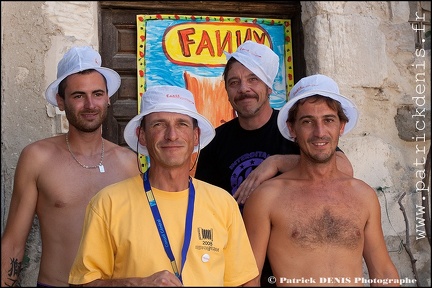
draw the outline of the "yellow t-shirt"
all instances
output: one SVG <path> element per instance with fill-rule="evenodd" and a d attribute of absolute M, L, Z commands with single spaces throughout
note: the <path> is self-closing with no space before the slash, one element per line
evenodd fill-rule
<path fill-rule="evenodd" d="M 162 270 L 172 271 L 169 259 L 165 252 L 148 202 L 144 191 L 142 177 L 137 176 L 109 186 L 95 195 L 88 205 L 80 247 L 69 276 L 69 283 L 77 285 L 87 283 L 97 279 L 116 279 L 134 277 L 146 277 Z M 195 200 L 191 239 L 184 267 L 181 269 L 181 252 L 183 244 L 188 196 L 188 190 L 177 192 L 168 192 L 152 188 L 178 268 L 182 272 L 183 286 L 238 286 L 257 276 L 258 272 L 257 266 L 237 203 L 229 193 L 220 188 L 193 178 L 195 190 Z"/>

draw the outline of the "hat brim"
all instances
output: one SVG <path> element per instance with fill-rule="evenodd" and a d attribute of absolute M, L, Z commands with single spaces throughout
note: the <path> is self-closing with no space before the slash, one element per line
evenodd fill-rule
<path fill-rule="evenodd" d="M 208 145 L 215 135 L 215 130 L 210 122 L 206 118 L 199 114 L 188 110 L 183 109 L 181 106 L 170 104 L 169 107 L 160 107 L 163 105 L 158 105 L 157 109 L 151 110 L 146 111 L 146 113 L 141 113 L 132 118 L 126 126 L 124 132 L 124 138 L 129 147 L 134 150 L 134 151 L 147 156 L 149 155 L 146 147 L 142 145 L 138 142 L 138 137 L 136 134 L 136 128 L 140 126 L 142 118 L 147 115 L 154 112 L 170 112 L 182 114 L 187 115 L 197 120 L 200 131 L 200 141 L 199 146 L 195 146 L 193 152 L 198 152 L 198 149 L 201 149 Z"/>
<path fill-rule="evenodd" d="M 277 124 L 279 129 L 281 133 L 285 138 L 294 142 L 294 138 L 291 134 L 288 128 L 287 123 L 288 115 L 289 111 L 294 104 L 298 101 L 305 98 L 316 95 L 325 96 L 340 102 L 343 109 L 345 113 L 349 120 L 346 124 L 342 135 L 344 135 L 352 130 L 356 126 L 358 119 L 358 110 L 354 102 L 342 95 L 335 93 L 327 91 L 319 90 L 314 90 L 297 96 L 293 99 L 289 100 L 280 110 L 277 120 Z"/>
<path fill-rule="evenodd" d="M 92 69 L 96 70 L 104 76 L 106 80 L 108 92 L 109 97 L 116 93 L 119 88 L 121 83 L 121 79 L 119 74 L 113 70 L 105 67 L 92 67 L 78 70 L 74 70 L 67 74 L 57 79 L 49 85 L 45 92 L 45 96 L 48 102 L 55 106 L 59 106 L 56 99 L 56 95 L 58 92 L 58 87 L 61 81 L 62 81 L 67 77 L 71 75 L 85 70 Z"/>
<path fill-rule="evenodd" d="M 254 62 L 251 58 L 240 53 L 229 53 L 225 51 L 224 51 L 227 61 L 232 57 L 234 58 L 253 73 L 270 88 L 273 89 L 273 82 L 267 74 L 261 69 L 259 64 Z"/>

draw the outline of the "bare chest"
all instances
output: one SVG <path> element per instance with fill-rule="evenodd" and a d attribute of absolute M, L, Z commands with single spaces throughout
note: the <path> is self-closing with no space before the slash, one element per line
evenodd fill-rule
<path fill-rule="evenodd" d="M 286 239 L 292 243 L 302 248 L 311 249 L 327 246 L 350 249 L 356 249 L 363 243 L 364 229 L 367 219 L 365 211 L 362 208 L 361 202 L 343 197 L 327 198 L 301 198 L 297 196 L 283 202 L 284 208 L 275 210 L 283 213 L 274 212 L 272 218 L 273 229 L 280 232 L 280 236 Z"/>
<path fill-rule="evenodd" d="M 45 172 L 41 173 L 37 182 L 39 202 L 48 207 L 62 208 L 75 207 L 85 207 L 91 198 L 98 192 L 105 187 L 121 180 L 127 176 L 119 177 L 123 174 L 115 169 L 106 169 L 111 167 L 105 167 L 105 170 L 100 171 L 98 168 L 88 169 L 82 167 L 73 161 L 68 160 L 64 162 L 57 162 L 48 167 Z"/>
<path fill-rule="evenodd" d="M 356 217 L 352 214 L 347 214 L 340 211 L 335 211 L 328 207 L 323 209 L 320 211 L 316 211 L 309 216 L 302 219 L 299 219 L 287 225 L 287 236 L 295 243 L 304 248 L 311 248 L 328 245 L 342 247 L 349 249 L 356 249 L 361 243 L 363 236 L 363 230 L 364 224 Z"/>

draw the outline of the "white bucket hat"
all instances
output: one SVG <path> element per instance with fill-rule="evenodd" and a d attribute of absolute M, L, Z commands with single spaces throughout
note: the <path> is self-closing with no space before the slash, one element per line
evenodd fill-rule
<path fill-rule="evenodd" d="M 103 67 L 101 67 L 101 57 L 99 53 L 89 46 L 80 46 L 78 47 L 73 47 L 67 52 L 65 54 L 58 64 L 57 71 L 57 79 L 49 85 L 45 92 L 45 96 L 48 102 L 54 106 L 58 106 L 56 99 L 56 95 L 58 92 L 58 86 L 62 80 L 71 75 L 88 69 L 94 69 L 101 73 L 106 79 L 109 98 L 119 89 L 121 83 L 121 79 L 118 73 L 111 69 Z"/>
<path fill-rule="evenodd" d="M 328 97 L 340 102 L 345 114 L 350 121 L 346 123 L 343 135 L 352 130 L 357 124 L 359 112 L 355 104 L 349 99 L 339 93 L 339 89 L 337 83 L 332 79 L 324 75 L 317 74 L 311 76 L 305 77 L 296 83 L 289 93 L 289 100 L 281 109 L 278 115 L 277 121 L 278 127 L 282 135 L 286 138 L 293 141 L 294 140 L 287 126 L 288 113 L 291 108 L 297 101 L 310 96 L 319 95 Z"/>
<path fill-rule="evenodd" d="M 202 149 L 215 137 L 215 129 L 209 120 L 197 112 L 193 95 L 190 91 L 180 87 L 165 85 L 160 86 L 155 86 L 150 88 L 143 94 L 140 107 L 141 111 L 138 115 L 131 119 L 126 126 L 124 132 L 124 138 L 129 147 L 143 155 L 148 155 L 148 151 L 146 147 L 138 143 L 138 138 L 136 134 L 136 128 L 140 126 L 142 118 L 146 115 L 155 112 L 172 112 L 187 115 L 197 120 L 200 131 L 200 144 L 194 148 L 194 152 L 198 152 L 198 148 Z"/>
<path fill-rule="evenodd" d="M 224 52 L 228 61 L 232 56 L 256 75 L 260 79 L 270 88 L 273 89 L 273 83 L 277 74 L 279 67 L 279 58 L 277 54 L 271 49 L 267 45 L 261 44 L 249 40 L 241 44 L 234 53 L 229 53 L 225 51 Z"/>

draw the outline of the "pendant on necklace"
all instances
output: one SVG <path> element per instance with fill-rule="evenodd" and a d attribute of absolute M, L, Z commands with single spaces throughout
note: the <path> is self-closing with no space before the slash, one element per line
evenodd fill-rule
<path fill-rule="evenodd" d="M 100 173 L 104 173 L 105 171 L 104 166 L 101 164 L 98 166 Z"/>

